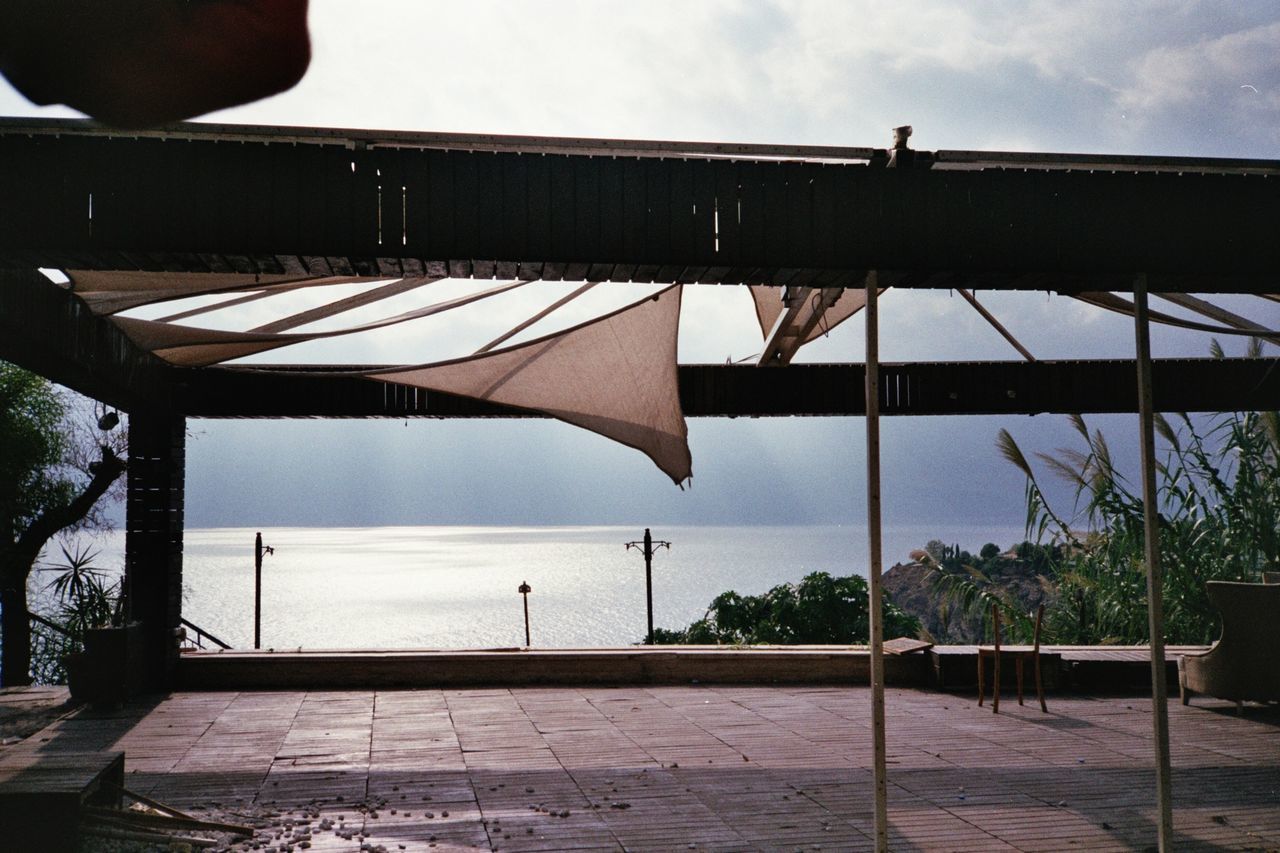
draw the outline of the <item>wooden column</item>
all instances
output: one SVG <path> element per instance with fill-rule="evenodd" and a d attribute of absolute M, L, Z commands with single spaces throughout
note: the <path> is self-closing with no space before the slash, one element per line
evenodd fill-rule
<path fill-rule="evenodd" d="M 166 412 L 137 411 L 130 415 L 126 511 L 126 589 L 131 620 L 141 623 L 142 639 L 141 682 L 152 690 L 169 685 L 178 654 L 175 630 L 180 626 L 181 612 L 185 461 L 185 418 Z"/>
<path fill-rule="evenodd" d="M 1153 731 L 1156 765 L 1158 819 L 1158 849 L 1162 852 L 1172 849 L 1172 820 L 1171 779 L 1162 593 L 1162 579 L 1159 545 L 1159 520 L 1154 442 L 1154 422 L 1147 289 L 1147 276 L 1139 273 L 1134 284 L 1136 347 L 1144 515 L 1151 667 Z"/>
<path fill-rule="evenodd" d="M 888 851 L 886 728 L 885 715 L 881 569 L 882 563 L 879 410 L 878 312 L 878 274 L 872 270 L 866 277 L 866 377 L 867 491 L 869 562 L 868 567 L 871 681 L 875 811 L 874 816 L 875 842 L 877 853 Z"/>

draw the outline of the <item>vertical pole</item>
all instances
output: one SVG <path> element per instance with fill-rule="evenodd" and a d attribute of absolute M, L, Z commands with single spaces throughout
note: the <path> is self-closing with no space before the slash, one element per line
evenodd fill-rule
<path fill-rule="evenodd" d="M 883 641 L 881 573 L 882 550 L 880 467 L 878 327 L 878 273 L 873 270 L 866 276 L 866 349 L 865 368 L 868 535 L 869 539 L 869 573 L 870 668 L 874 765 L 874 814 L 875 848 L 878 853 L 888 853 L 887 784 L 887 768 L 885 726 Z"/>
<path fill-rule="evenodd" d="M 523 603 L 526 639 L 526 648 L 531 646 L 528 604 L 528 594 L 527 592 L 523 594 Z"/>
<path fill-rule="evenodd" d="M 181 625 L 182 564 L 185 467 L 185 419 L 168 411 L 130 411 L 126 509 L 125 558 L 125 584 L 129 620 L 141 623 L 144 660 L 138 666 L 130 662 L 130 681 L 142 681 L 149 689 L 161 689 L 171 684 L 179 653 L 173 632 Z"/>
<path fill-rule="evenodd" d="M 647 615 L 648 635 L 648 645 L 654 646 L 653 612 L 651 566 L 653 554 L 653 544 L 650 529 L 646 527 L 644 535 L 643 555 L 645 560 L 646 580 Z"/>
<path fill-rule="evenodd" d="M 260 649 L 261 645 L 260 629 L 261 623 L 261 593 L 262 575 L 263 545 L 261 533 L 257 532 L 255 539 L 255 585 L 254 608 L 254 649 Z"/>
<path fill-rule="evenodd" d="M 1162 594 L 1162 571 L 1160 563 L 1154 432 L 1153 400 L 1146 273 L 1135 277 L 1134 292 L 1142 473 L 1151 665 L 1153 728 L 1156 763 L 1158 821 L 1158 849 L 1162 852 L 1172 849 L 1172 802 Z"/>

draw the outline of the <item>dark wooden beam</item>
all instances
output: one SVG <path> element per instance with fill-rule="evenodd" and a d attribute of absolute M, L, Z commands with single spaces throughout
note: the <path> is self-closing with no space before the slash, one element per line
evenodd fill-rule
<path fill-rule="evenodd" d="M 0 357 L 92 398 L 130 412 L 150 408 L 166 408 L 169 396 L 168 365 L 153 355 L 136 347 L 119 329 L 105 319 L 95 316 L 81 301 L 34 269 L 0 269 Z"/>
<path fill-rule="evenodd" d="M 129 422 L 129 458 L 127 470 L 125 592 L 130 619 L 140 623 L 143 660 L 134 670 L 151 690 L 169 686 L 179 652 L 179 642 L 175 633 L 181 624 L 184 513 L 185 495 L 185 420 L 169 413 L 147 411 L 131 415 Z"/>
<path fill-rule="evenodd" d="M 869 162 L 818 162 L 721 157 L 531 152 L 440 147 L 366 147 L 351 140 L 262 135 L 247 140 L 208 135 L 124 137 L 67 132 L 59 135 L 0 125 L 0 265 L 140 269 L 493 276 L 499 271 L 525 277 L 658 281 L 754 282 L 823 286 L 861 286 L 863 270 L 880 269 L 883 284 L 899 287 L 1060 290 L 1128 290 L 1135 272 L 1146 272 L 1152 292 L 1275 292 L 1280 246 L 1271 233 L 1280 216 L 1280 181 L 1261 165 L 1226 173 L 1213 161 L 1178 163 L 1178 170 L 1141 164 L 1070 169 L 999 157 L 978 168 L 886 169 Z"/>
<path fill-rule="evenodd" d="M 886 364 L 881 366 L 882 415 L 942 415 L 1136 412 L 1137 400 L 1133 360 Z M 537 417 L 526 412 L 445 394 L 353 377 L 313 376 L 304 369 L 283 367 L 272 371 L 249 369 L 175 370 L 175 403 L 187 416 L 201 418 L 408 418 Z M 686 415 L 694 417 L 858 416 L 865 414 L 862 364 L 804 364 L 773 368 L 724 365 L 684 365 L 679 368 L 681 401 Z M 1181 359 L 1156 361 L 1153 365 L 1156 407 L 1162 411 L 1212 412 L 1216 411 L 1280 409 L 1280 359 Z"/>

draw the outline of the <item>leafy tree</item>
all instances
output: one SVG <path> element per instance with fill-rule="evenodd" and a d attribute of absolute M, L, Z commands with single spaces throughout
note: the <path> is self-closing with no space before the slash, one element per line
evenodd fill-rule
<path fill-rule="evenodd" d="M 94 507 L 125 469 L 125 461 L 117 454 L 121 447 L 96 443 L 88 427 L 76 420 L 72 405 L 45 379 L 0 361 L 0 640 L 4 647 L 0 663 L 0 686 L 31 683 L 31 634 L 27 588 L 30 572 L 45 544 L 60 531 L 101 522 Z"/>
<path fill-rule="evenodd" d="M 865 644 L 869 637 L 869 594 L 867 580 L 861 576 L 833 577 L 825 572 L 813 572 L 797 583 L 781 584 L 760 595 L 744 596 L 732 591 L 723 592 L 711 602 L 706 616 L 681 631 L 655 629 L 655 643 L 660 644 L 800 645 L 815 644 Z M 886 596 L 883 602 L 885 636 L 919 635 L 920 622 L 892 604 Z"/>
<path fill-rule="evenodd" d="M 992 542 L 983 547 L 978 558 L 958 548 L 946 548 L 940 560 L 927 550 L 916 550 L 911 553 L 912 558 L 930 570 L 926 578 L 936 597 L 937 619 L 929 621 L 926 627 L 942 631 L 936 637 L 939 641 L 968 642 L 990 641 L 993 633 L 990 616 L 992 605 L 1002 612 L 1002 637 L 1010 642 L 1030 641 L 1034 633 L 1034 611 L 1040 603 L 1051 600 L 1054 593 L 1054 578 L 1056 547 L 1024 542 L 1012 548 L 1013 556 L 1005 556 Z"/>

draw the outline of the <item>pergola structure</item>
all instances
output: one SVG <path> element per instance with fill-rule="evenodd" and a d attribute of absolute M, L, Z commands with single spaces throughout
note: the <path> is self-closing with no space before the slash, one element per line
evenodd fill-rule
<path fill-rule="evenodd" d="M 55 284 L 37 269 L 162 272 L 193 283 L 236 274 L 282 281 L 335 277 L 751 284 L 786 288 L 787 301 L 766 341 L 762 366 L 681 365 L 678 370 L 680 404 L 688 416 L 866 415 L 868 432 L 872 606 L 872 670 L 879 840 L 885 832 L 883 681 L 879 629 L 879 415 L 1141 412 L 1149 542 L 1161 842 L 1169 837 L 1168 769 L 1150 413 L 1280 407 L 1280 363 L 1275 358 L 1149 360 L 1147 293 L 1157 294 L 1214 322 L 1181 324 L 1230 332 L 1260 328 L 1191 294 L 1241 293 L 1279 300 L 1280 162 L 1268 161 L 658 142 L 198 125 L 118 133 L 81 121 L 0 120 L 0 356 L 130 413 L 126 563 L 147 640 L 149 680 L 161 687 L 171 678 L 180 613 L 185 421 L 191 417 L 524 417 L 530 412 L 495 403 L 276 364 L 272 369 L 177 366 L 144 349 L 69 287 Z M 878 364 L 877 295 L 886 287 L 1056 291 L 1137 315 L 1134 360 Z M 868 348 L 865 364 L 792 365 L 789 358 L 828 310 L 854 289 L 863 292 Z"/>

